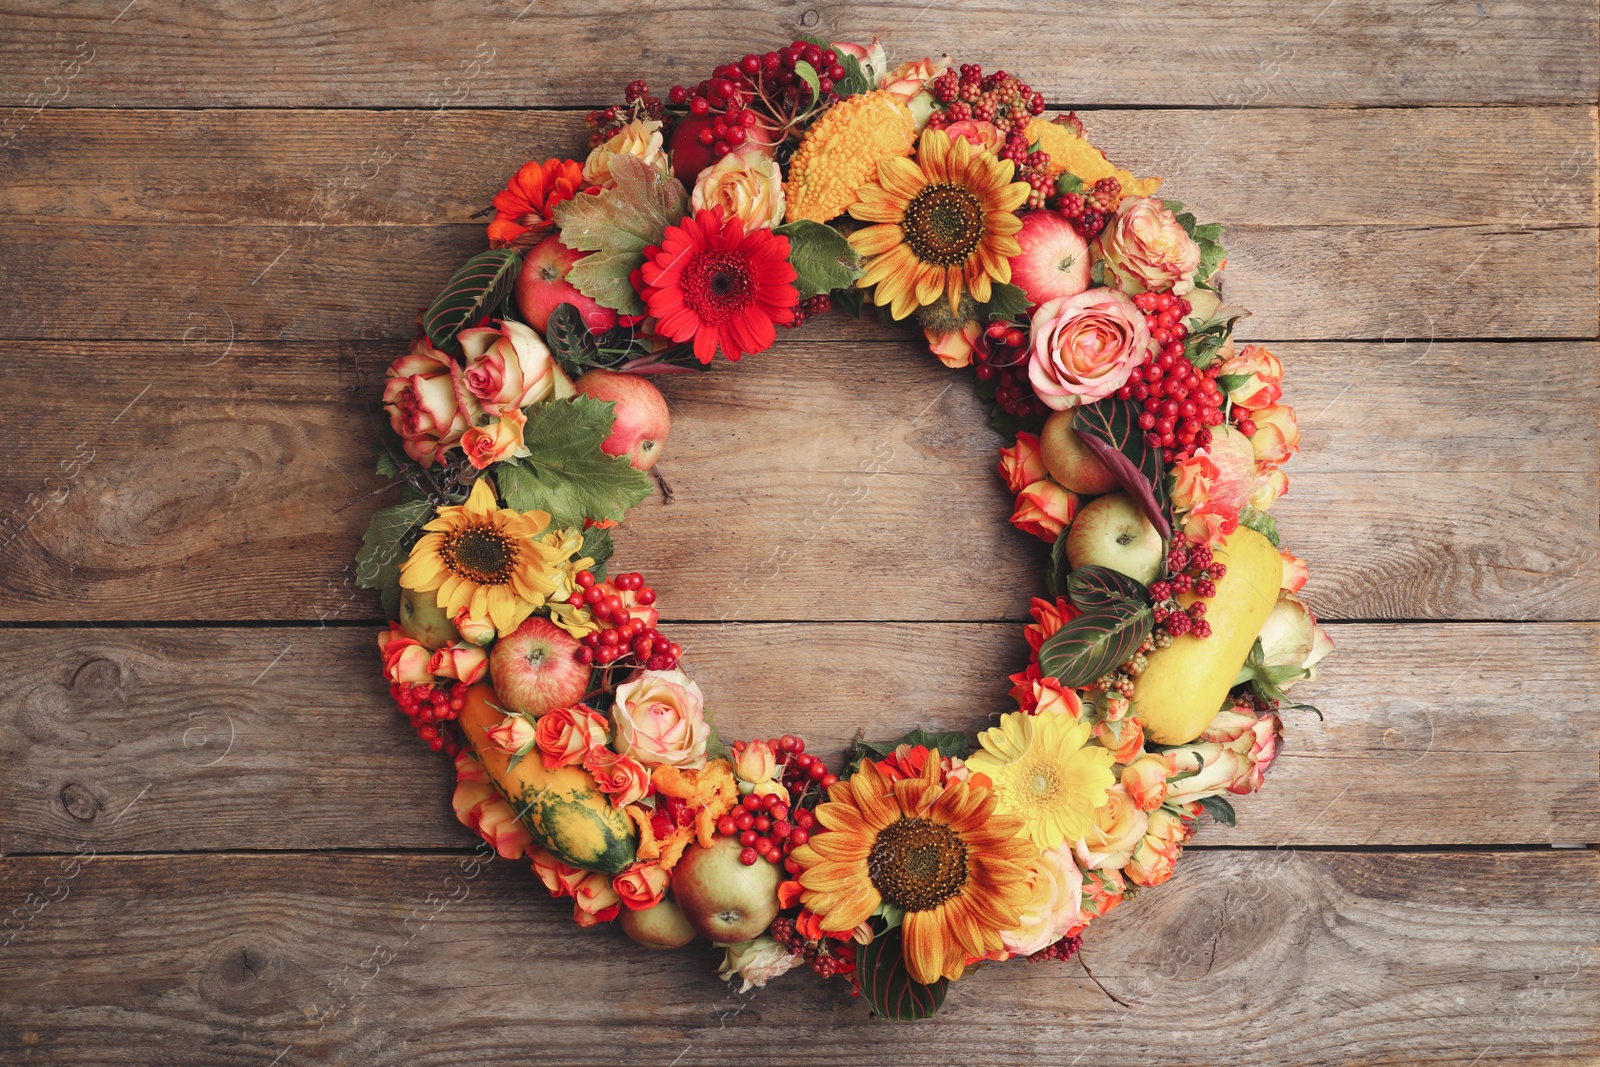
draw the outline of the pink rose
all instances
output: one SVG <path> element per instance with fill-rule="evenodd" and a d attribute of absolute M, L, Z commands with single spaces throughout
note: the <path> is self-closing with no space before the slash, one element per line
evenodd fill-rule
<path fill-rule="evenodd" d="M 1258 462 L 1268 464 L 1281 464 L 1291 458 L 1299 449 L 1300 435 L 1294 410 L 1287 405 L 1273 404 L 1251 413 L 1257 431 L 1250 439 Z"/>
<path fill-rule="evenodd" d="M 1001 938 L 1006 950 L 1014 956 L 1029 956 L 1056 942 L 1078 922 L 1082 901 L 1083 873 L 1074 858 L 1070 844 L 1063 844 L 1041 853 L 1028 878 L 1029 898 L 1022 904 L 1017 928 L 1002 933 Z"/>
<path fill-rule="evenodd" d="M 487 731 L 487 737 L 491 745 L 500 751 L 510 755 L 526 754 L 536 741 L 536 728 L 527 715 L 519 714 L 511 714 L 504 717 L 500 723 Z"/>
<path fill-rule="evenodd" d="M 1280 361 L 1263 346 L 1246 345 L 1222 364 L 1219 381 L 1234 406 L 1253 411 L 1275 404 L 1280 399 L 1283 369 Z"/>
<path fill-rule="evenodd" d="M 879 88 L 898 95 L 909 104 L 914 102 L 925 93 L 930 93 L 929 84 L 949 69 L 952 61 L 949 55 L 941 55 L 938 59 L 928 58 L 905 62 L 883 75 Z"/>
<path fill-rule="evenodd" d="M 605 717 L 582 704 L 571 707 L 553 709 L 539 719 L 536 729 L 536 742 L 545 768 L 550 771 L 581 762 L 590 749 L 606 744 L 607 724 Z"/>
<path fill-rule="evenodd" d="M 1016 508 L 1009 521 L 1016 527 L 1053 544 L 1075 515 L 1078 508 L 1078 497 L 1046 477 L 1027 486 L 1017 495 Z"/>
<path fill-rule="evenodd" d="M 981 332 L 981 326 L 976 322 L 968 322 L 959 330 L 943 333 L 925 329 L 924 334 L 931 351 L 946 366 L 956 370 L 968 366 Z"/>
<path fill-rule="evenodd" d="M 574 888 L 574 920 L 580 927 L 591 927 L 615 919 L 621 908 L 621 898 L 613 888 L 609 876 L 599 872 L 591 872 Z"/>
<path fill-rule="evenodd" d="M 1205 449 L 1200 449 L 1188 458 L 1172 465 L 1171 472 L 1174 482 L 1170 496 L 1173 512 L 1181 514 L 1202 506 L 1210 500 L 1212 484 L 1220 474 L 1218 468 Z"/>
<path fill-rule="evenodd" d="M 431 654 L 427 648 L 405 634 L 398 623 L 391 623 L 388 631 L 379 632 L 378 641 L 383 663 L 383 672 L 388 681 L 395 684 L 421 684 L 432 683 L 433 673 L 429 668 Z"/>
<path fill-rule="evenodd" d="M 591 748 L 584 758 L 582 765 L 594 778 L 600 791 L 608 795 L 614 808 L 620 809 L 629 804 L 641 800 L 652 792 L 653 788 L 650 772 L 634 758 L 616 753 L 602 745 Z"/>
<path fill-rule="evenodd" d="M 523 433 L 526 423 L 526 416 L 519 410 L 515 410 L 483 426 L 475 426 L 467 430 L 461 440 L 461 445 L 470 462 L 479 470 L 486 469 L 490 464 L 510 459 L 516 456 L 529 454 L 523 443 Z"/>
<path fill-rule="evenodd" d="M 1309 577 L 1309 569 L 1307 563 L 1285 550 L 1279 550 L 1283 561 L 1283 573 L 1281 583 L 1281 590 L 1296 594 L 1304 587 Z"/>
<path fill-rule="evenodd" d="M 642 671 L 616 689 L 613 714 L 617 751 L 649 766 L 666 765 L 687 769 L 703 767 L 710 728 L 704 716 L 703 699 L 699 686 L 679 669 L 665 671 Z"/>
<path fill-rule="evenodd" d="M 547 398 L 554 390 L 555 364 L 548 348 L 533 329 L 519 322 L 507 320 L 499 328 L 479 327 L 464 329 L 457 335 L 467 361 L 462 377 L 467 391 L 476 398 L 484 412 L 495 417 L 505 416 Z"/>
<path fill-rule="evenodd" d="M 1170 783 L 1167 801 L 1179 805 L 1228 792 L 1241 795 L 1258 791 L 1276 756 L 1281 736 L 1281 722 L 1276 714 L 1257 716 L 1235 709 L 1222 711 L 1203 736 L 1204 740 L 1170 750 L 1180 773 L 1189 776 Z"/>
<path fill-rule="evenodd" d="M 408 354 L 393 361 L 388 368 L 383 403 L 393 429 L 402 439 L 405 453 L 425 468 L 430 467 L 443 453 L 456 444 L 471 425 L 473 403 L 462 385 L 460 367 L 446 355 L 431 348 L 425 338 L 418 338 Z"/>
<path fill-rule="evenodd" d="M 458 782 L 452 798 L 452 806 L 459 821 L 476 832 L 504 858 L 513 859 L 521 857 L 532 842 L 532 836 L 518 819 L 512 807 L 498 791 L 481 762 L 470 752 L 463 751 L 456 759 Z"/>
<path fill-rule="evenodd" d="M 1192 510 L 1185 515 L 1181 526 L 1186 536 L 1196 544 L 1202 543 L 1215 546 L 1238 528 L 1238 512 L 1210 503 Z"/>
<path fill-rule="evenodd" d="M 611 883 L 622 904 L 632 910 L 644 910 L 653 907 L 663 899 L 669 884 L 669 875 L 659 864 L 648 863 L 638 865 L 616 876 Z"/>
<path fill-rule="evenodd" d="M 1102 262 L 1106 281 L 1129 294 L 1170 291 L 1176 296 L 1183 296 L 1194 288 L 1193 278 L 1201 259 L 1200 249 L 1169 209 L 1159 199 L 1131 196 L 1123 199 L 1114 215 L 1093 243 L 1092 253 Z"/>
<path fill-rule="evenodd" d="M 1000 450 L 999 472 L 1005 481 L 1010 492 L 1019 493 L 1032 484 L 1049 477 L 1042 455 L 1040 440 L 1036 435 L 1026 432 L 1019 432 L 1015 443 L 1012 447 Z"/>
<path fill-rule="evenodd" d="M 1144 317 L 1126 294 L 1104 287 L 1045 302 L 1034 313 L 1031 321 L 1032 345 L 1029 360 L 1029 379 L 1040 399 L 1053 410 L 1065 410 L 1105 398 L 1125 384 L 1133 368 L 1157 353 Z"/>
<path fill-rule="evenodd" d="M 573 897 L 577 888 L 592 872 L 569 866 L 538 845 L 530 845 L 526 854 L 531 861 L 533 871 L 541 880 L 554 898 Z"/>
<path fill-rule="evenodd" d="M 482 679 L 488 670 L 488 656 L 484 648 L 469 642 L 459 642 L 440 649 L 433 653 L 428 665 L 429 672 L 436 676 L 457 680 L 470 685 Z"/>

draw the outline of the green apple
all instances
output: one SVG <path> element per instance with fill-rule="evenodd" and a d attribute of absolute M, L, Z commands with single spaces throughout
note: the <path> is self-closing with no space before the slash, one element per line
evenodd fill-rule
<path fill-rule="evenodd" d="M 1123 491 L 1098 497 L 1078 512 L 1068 532 L 1066 551 L 1071 568 L 1095 565 L 1115 570 L 1147 585 L 1155 580 L 1164 556 L 1162 539 L 1136 502 Z"/>
<path fill-rule="evenodd" d="M 1046 422 L 1040 435 L 1040 444 L 1043 462 L 1051 476 L 1068 490 L 1085 495 L 1100 495 L 1117 489 L 1120 483 L 1089 448 L 1072 426 L 1075 409 L 1053 413 Z"/>
<path fill-rule="evenodd" d="M 416 591 L 402 588 L 399 615 L 399 621 L 405 633 L 428 649 L 435 650 L 454 643 L 461 637 L 458 630 L 437 603 L 433 593 Z"/>
<path fill-rule="evenodd" d="M 717 944 L 735 944 L 751 940 L 765 931 L 779 912 L 777 893 L 781 872 L 776 864 L 760 858 L 752 866 L 740 862 L 742 847 L 736 838 L 718 838 L 710 849 L 690 844 L 672 873 L 673 894 L 689 925 L 698 933 Z"/>
<path fill-rule="evenodd" d="M 679 948 L 689 943 L 696 935 L 682 911 L 670 895 L 648 909 L 634 910 L 625 906 L 619 916 L 619 924 L 627 936 L 644 947 L 656 950 L 669 950 Z"/>

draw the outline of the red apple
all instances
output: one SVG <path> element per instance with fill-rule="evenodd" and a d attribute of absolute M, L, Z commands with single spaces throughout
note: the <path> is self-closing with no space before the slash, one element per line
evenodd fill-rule
<path fill-rule="evenodd" d="M 629 456 L 632 467 L 648 471 L 659 459 L 670 429 L 670 417 L 666 403 L 659 390 L 642 376 L 596 368 L 586 372 L 575 383 L 576 392 L 596 399 L 615 402 L 615 419 L 611 435 L 602 443 L 602 450 L 608 455 Z"/>
<path fill-rule="evenodd" d="M 515 285 L 516 301 L 527 322 L 542 334 L 546 332 L 551 314 L 562 302 L 574 305 L 591 332 L 603 332 L 617 325 L 617 313 L 585 295 L 565 279 L 572 266 L 590 253 L 573 250 L 562 244 L 558 235 L 551 235 L 528 251 Z"/>
<path fill-rule="evenodd" d="M 754 939 L 766 930 L 780 910 L 776 892 L 781 879 L 778 866 L 762 858 L 750 866 L 740 862 L 741 846 L 736 838 L 718 838 L 710 849 L 691 843 L 672 872 L 672 889 L 678 905 L 693 930 L 717 944 L 734 944 Z"/>
<path fill-rule="evenodd" d="M 569 707 L 582 701 L 589 688 L 590 668 L 576 659 L 579 642 L 544 616 L 530 616 L 512 633 L 497 640 L 492 647 L 489 658 L 489 670 L 495 690 L 506 710 L 538 716 L 556 708 Z"/>
<path fill-rule="evenodd" d="M 624 907 L 619 916 L 620 925 L 626 935 L 642 946 L 654 950 L 669 950 L 679 948 L 693 940 L 696 933 L 670 895 L 650 908 L 638 911 Z"/>
<path fill-rule="evenodd" d="M 1031 305 L 1037 306 L 1053 299 L 1075 296 L 1090 287 L 1090 260 L 1086 242 L 1063 216 L 1051 211 L 1035 210 L 1022 214 L 1022 227 L 1016 236 L 1022 252 L 1011 259 L 1012 283 L 1024 289 Z"/>

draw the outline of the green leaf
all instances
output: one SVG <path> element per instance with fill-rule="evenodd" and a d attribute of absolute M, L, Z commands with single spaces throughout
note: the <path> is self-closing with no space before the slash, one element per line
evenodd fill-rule
<path fill-rule="evenodd" d="M 1142 409 L 1136 401 L 1108 397 L 1078 409 L 1073 419 L 1073 427 L 1095 455 L 1114 475 L 1122 486 L 1138 503 L 1164 540 L 1172 537 L 1164 466 L 1159 449 L 1149 444 L 1137 421 Z"/>
<path fill-rule="evenodd" d="M 1229 393 L 1249 382 L 1251 375 L 1245 374 L 1223 374 L 1216 378 L 1219 389 L 1224 393 Z"/>
<path fill-rule="evenodd" d="M 1046 571 L 1046 593 L 1053 598 L 1059 597 L 1066 593 L 1068 572 L 1070 568 L 1066 555 L 1066 546 L 1071 527 L 1070 522 L 1057 538 L 1052 548 Z"/>
<path fill-rule="evenodd" d="M 568 399 L 548 401 L 530 408 L 523 441 L 531 454 L 525 458 L 496 465 L 500 491 L 508 507 L 518 510 L 539 510 L 551 513 L 555 526 L 579 528 L 585 518 L 597 520 L 621 520 L 627 509 L 645 499 L 654 487 L 649 475 L 632 467 L 626 457 L 607 456 L 599 447 L 609 435 L 614 421 L 614 403 L 580 395 Z"/>
<path fill-rule="evenodd" d="M 830 226 L 807 220 L 799 220 L 774 229 L 774 233 L 788 238 L 790 245 L 789 261 L 797 273 L 795 285 L 801 300 L 840 289 L 851 289 L 862 274 L 861 257 L 851 248 L 843 235 Z"/>
<path fill-rule="evenodd" d="M 595 253 L 577 262 L 566 276 L 580 291 L 608 307 L 629 315 L 644 314 L 645 307 L 629 281 L 631 271 L 643 263 L 643 249 L 661 243 L 666 227 L 681 220 L 687 207 L 687 194 L 680 181 L 635 157 L 613 157 L 609 166 L 617 187 L 594 194 L 582 194 L 555 206 L 551 213 L 560 229 L 562 243 L 573 249 Z"/>
<path fill-rule="evenodd" d="M 800 59 L 795 65 L 794 72 L 811 90 L 814 100 L 819 100 L 821 96 L 820 82 L 815 68 L 808 62 Z"/>
<path fill-rule="evenodd" d="M 859 320 L 862 316 L 865 300 L 865 291 L 857 288 L 850 288 L 837 291 L 830 297 L 833 309 L 847 312 Z"/>
<path fill-rule="evenodd" d="M 960 731 L 930 732 L 917 728 L 893 741 L 885 742 L 857 741 L 857 758 L 881 759 L 886 757 L 902 744 L 914 747 L 920 745 L 932 749 L 937 748 L 943 757 L 956 757 L 964 759 L 972 753 L 972 741 L 966 733 Z"/>
<path fill-rule="evenodd" d="M 1025 431 L 1037 434 L 1041 431 L 1046 417 L 1039 415 L 1032 415 L 1021 417 L 1006 412 L 996 404 L 991 410 L 989 421 L 992 428 L 1007 438 L 1015 438 L 1019 432 Z"/>
<path fill-rule="evenodd" d="M 1174 201 L 1164 201 L 1165 206 L 1174 213 L 1176 219 L 1198 246 L 1201 253 L 1200 263 L 1194 276 L 1196 284 L 1204 283 L 1213 275 L 1226 257 L 1226 252 L 1221 243 L 1223 228 L 1220 223 L 1199 224 L 1193 214 L 1183 211 L 1182 203 Z"/>
<path fill-rule="evenodd" d="M 1058 678 L 1063 685 L 1073 687 L 1086 685 L 1113 670 L 1131 658 L 1153 630 L 1153 613 L 1149 607 L 1125 603 L 1089 611 L 1067 622 L 1040 647 L 1039 658 L 1041 675 Z"/>
<path fill-rule="evenodd" d="M 1080 610 L 1089 611 L 1114 607 L 1124 603 L 1147 606 L 1153 603 L 1149 590 L 1135 579 L 1109 568 L 1090 564 L 1072 571 L 1066 582 L 1066 594 Z"/>
<path fill-rule="evenodd" d="M 1057 179 L 1057 191 L 1059 195 L 1081 193 L 1084 188 L 1083 180 L 1070 172 L 1065 172 Z"/>
<path fill-rule="evenodd" d="M 1236 815 L 1233 807 L 1227 799 L 1213 796 L 1200 798 L 1199 802 L 1206 811 L 1216 822 L 1229 827 L 1236 827 Z"/>
<path fill-rule="evenodd" d="M 1248 505 L 1239 513 L 1239 524 L 1255 531 L 1268 539 L 1274 547 L 1280 547 L 1280 538 L 1275 517 L 1265 512 L 1260 511 Z"/>
<path fill-rule="evenodd" d="M 980 321 L 999 321 L 1010 322 L 1026 316 L 1029 304 L 1025 291 L 1015 284 L 994 282 L 991 285 L 991 297 L 989 301 L 978 306 Z"/>
<path fill-rule="evenodd" d="M 896 926 L 874 937 L 873 941 L 859 950 L 857 960 L 863 995 L 874 1012 L 882 1019 L 905 1022 L 930 1018 L 938 1011 L 945 998 L 950 981 L 942 977 L 932 985 L 922 985 L 912 979 L 905 965 L 902 927 Z"/>
<path fill-rule="evenodd" d="M 835 83 L 834 90 L 842 99 L 868 91 L 873 87 L 858 59 L 852 55 L 841 54 L 838 61 L 847 71 L 845 79 Z"/>
<path fill-rule="evenodd" d="M 602 363 L 596 342 L 575 306 L 569 303 L 562 303 L 555 308 L 548 321 L 545 339 L 555 357 L 561 362 L 563 369 L 573 376 L 581 375 L 587 368 Z"/>
<path fill-rule="evenodd" d="M 456 340 L 458 332 L 494 310 L 508 292 L 512 290 L 521 265 L 521 252 L 511 249 L 492 249 L 475 255 L 456 272 L 425 312 L 422 321 L 423 329 L 434 348 L 453 354 L 460 354 L 460 347 Z"/>
<path fill-rule="evenodd" d="M 434 516 L 434 505 L 428 499 L 414 499 L 375 512 L 363 537 L 363 546 L 356 556 L 356 583 L 358 587 L 380 590 L 386 615 L 391 618 L 398 618 L 400 593 L 399 578 L 400 567 L 416 539 L 412 533 L 420 534 L 422 528 Z"/>
<path fill-rule="evenodd" d="M 604 581 L 606 573 L 606 565 L 614 551 L 614 541 L 609 529 L 593 526 L 584 531 L 582 548 L 580 554 L 583 557 L 593 558 L 594 562 L 590 569 L 598 581 Z"/>
<path fill-rule="evenodd" d="M 1251 314 L 1247 309 L 1234 305 L 1221 305 L 1203 322 L 1193 315 L 1189 321 L 1190 332 L 1185 342 L 1185 356 L 1196 368 L 1203 369 L 1212 363 L 1217 352 L 1231 335 L 1237 323 Z"/>

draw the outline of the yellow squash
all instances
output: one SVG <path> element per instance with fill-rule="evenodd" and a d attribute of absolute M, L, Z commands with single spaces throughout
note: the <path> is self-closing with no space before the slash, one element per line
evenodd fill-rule
<path fill-rule="evenodd" d="M 1157 744 L 1185 744 L 1199 735 L 1217 714 L 1265 621 L 1277 602 L 1282 576 L 1282 562 L 1278 550 L 1262 535 L 1241 525 L 1214 550 L 1214 558 L 1227 568 L 1206 608 L 1212 634 L 1204 640 L 1188 634 L 1176 638 L 1169 647 L 1149 653 L 1147 669 L 1135 682 L 1130 714 L 1139 718 L 1149 739 Z M 1191 592 L 1178 598 L 1187 607 L 1197 599 Z"/>
<path fill-rule="evenodd" d="M 482 683 L 469 687 L 459 723 L 479 759 L 539 844 L 559 859 L 573 867 L 615 874 L 635 862 L 639 833 L 627 813 L 615 808 L 583 767 L 571 766 L 546 771 L 537 748 L 510 768 L 510 757 L 488 742 L 487 730 L 499 724 L 505 715 L 492 705 L 500 703 L 491 686 Z"/>

